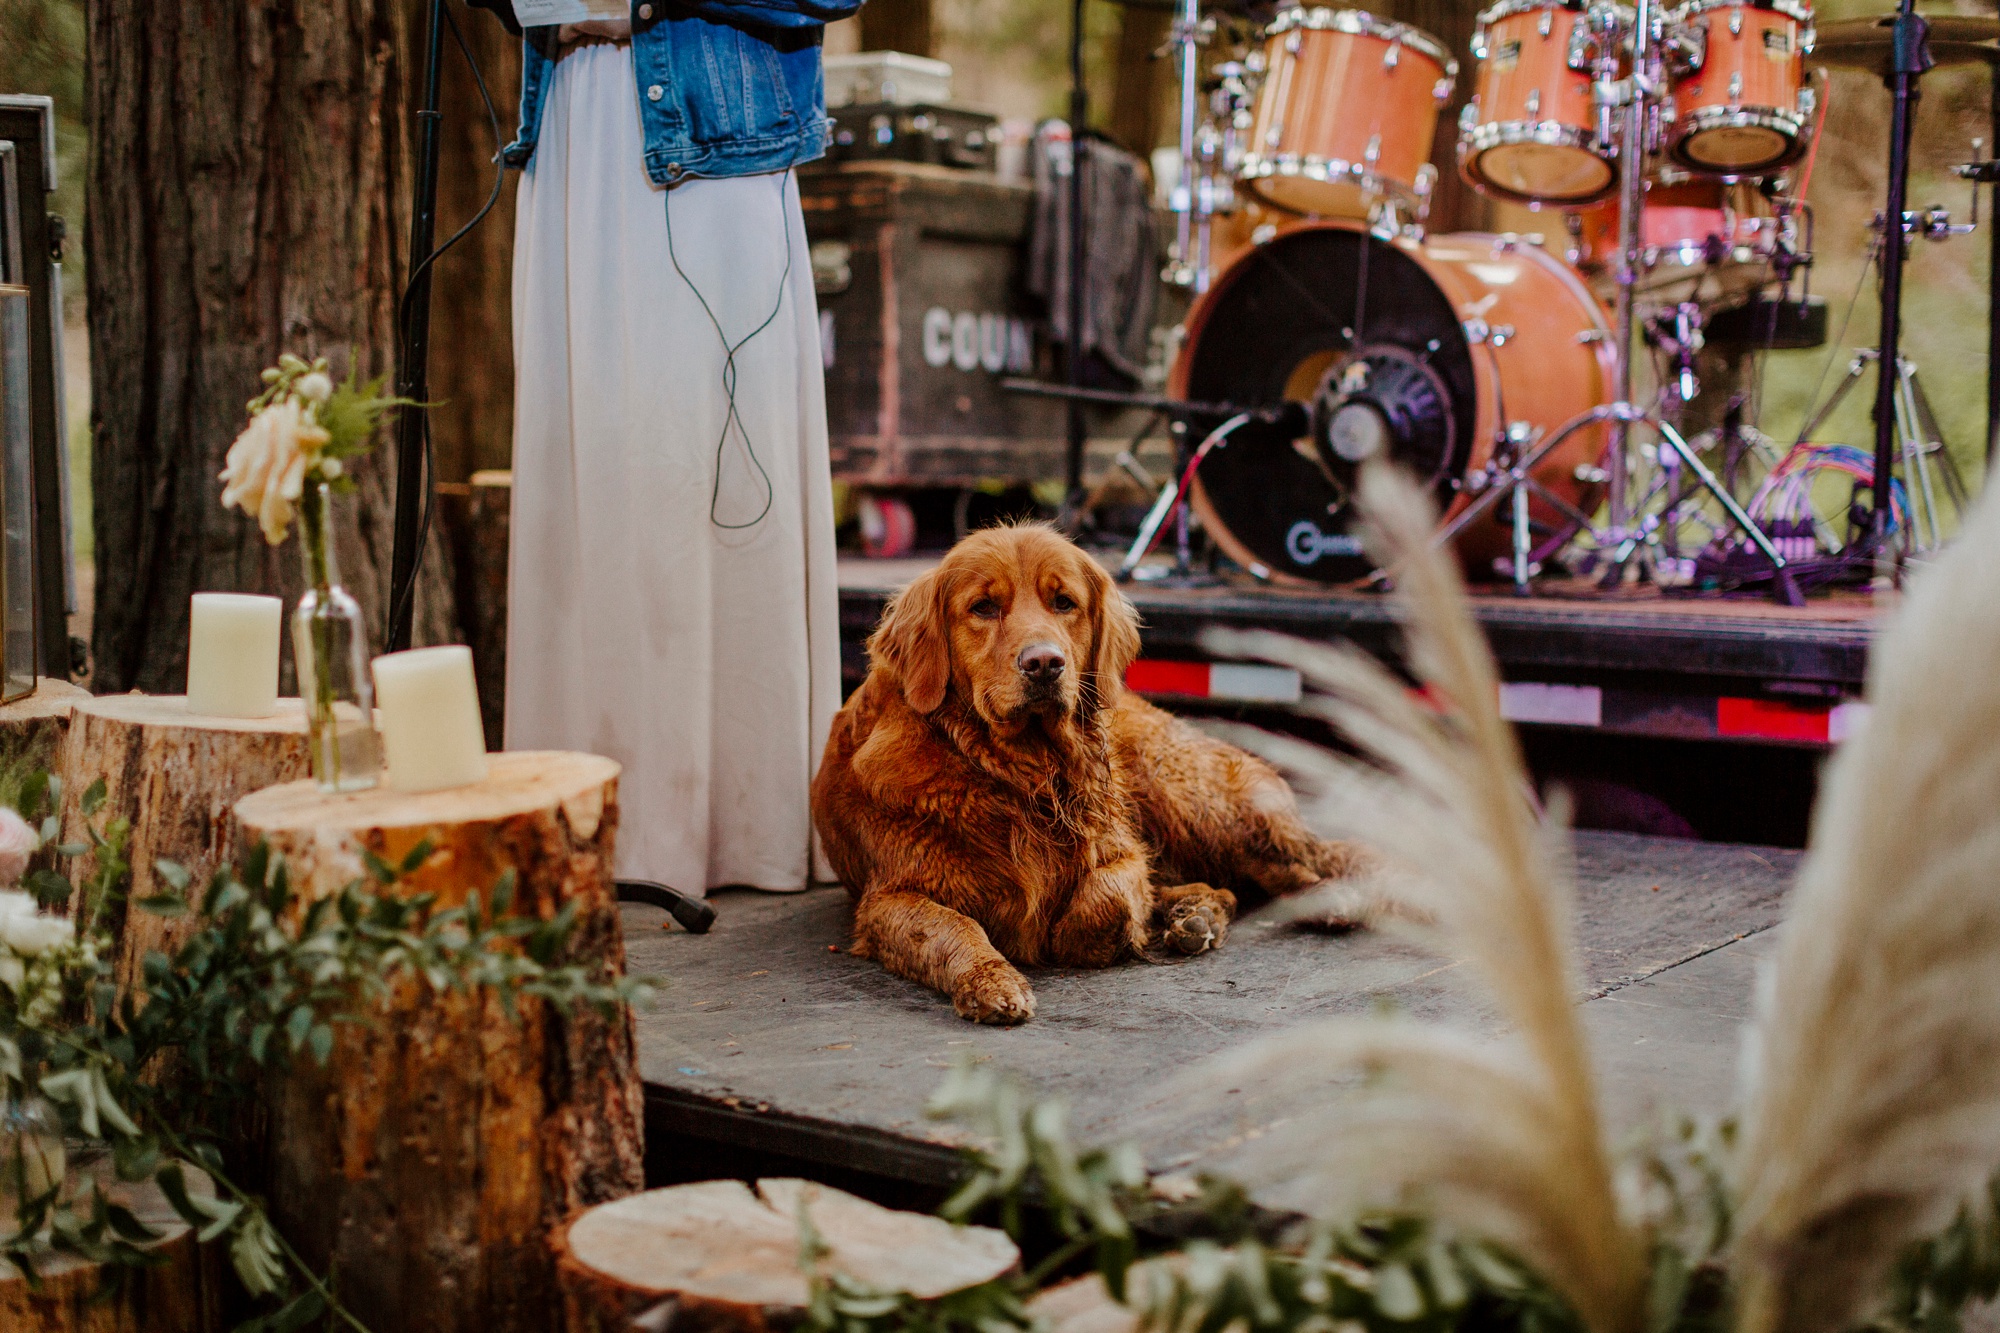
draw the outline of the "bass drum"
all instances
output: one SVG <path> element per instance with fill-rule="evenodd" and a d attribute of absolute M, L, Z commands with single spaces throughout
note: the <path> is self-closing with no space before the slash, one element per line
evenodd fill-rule
<path fill-rule="evenodd" d="M 1362 554 L 1352 497 L 1361 461 L 1384 452 L 1424 481 L 1447 518 L 1472 502 L 1466 478 L 1490 458 L 1497 435 L 1522 421 L 1545 432 L 1607 400 L 1613 373 L 1605 313 L 1574 271 L 1526 240 L 1471 233 L 1434 237 L 1423 243 L 1382 240 L 1349 223 L 1302 224 L 1242 253 L 1190 312 L 1186 340 L 1169 379 L 1174 397 L 1247 405 L 1307 403 L 1312 424 L 1305 435 L 1255 421 L 1238 429 L 1201 464 L 1190 501 L 1221 548 L 1258 578 L 1297 584 L 1338 584 L 1367 575 L 1373 566 Z M 1588 513 L 1601 488 L 1577 475 L 1602 456 L 1606 430 L 1597 424 L 1577 432 L 1547 456 L 1533 474 L 1542 485 Z M 1459 536 L 1459 550 L 1470 571 L 1483 574 L 1512 541 L 1503 519 L 1489 514 Z M 1545 531 L 1564 525 L 1562 514 L 1537 498 L 1530 516 Z M 1195 421 L 1204 433 L 1222 423 Z"/>

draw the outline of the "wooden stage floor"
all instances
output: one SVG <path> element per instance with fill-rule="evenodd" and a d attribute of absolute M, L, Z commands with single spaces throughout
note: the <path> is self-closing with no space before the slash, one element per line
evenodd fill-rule
<path fill-rule="evenodd" d="M 1360 1013 L 1385 1000 L 1416 1016 L 1496 1032 L 1495 1017 L 1458 974 L 1457 965 L 1383 933 L 1330 936 L 1246 918 L 1220 952 L 1170 964 L 1134 963 L 1103 971 L 1037 971 L 1038 1018 L 1017 1029 L 978 1028 L 955 1017 L 946 999 L 844 953 L 851 911 L 844 890 L 822 889 L 796 895 L 717 894 L 718 922 L 706 937 L 664 929 L 665 913 L 636 905 L 623 909 L 629 969 L 666 981 L 655 1008 L 638 1016 L 640 1066 L 647 1087 L 650 1158 L 672 1157 L 677 1178 L 697 1178 L 733 1153 L 775 1154 L 803 1168 L 886 1188 L 943 1186 L 955 1174 L 957 1130 L 924 1119 L 922 1105 L 953 1061 L 968 1050 L 1068 1099 L 1078 1142 L 1137 1141 L 1154 1171 L 1226 1169 L 1233 1145 L 1291 1109 L 1246 1092 L 1224 1112 L 1186 1106 L 1168 1082 L 1201 1058 L 1327 1015 Z M 1729 1106 L 1737 1034 L 1799 853 L 1741 846 L 1587 832 L 1578 836 L 1578 916 L 1585 1014 L 1614 1124 L 1628 1127 L 1659 1108 L 1719 1111 Z"/>

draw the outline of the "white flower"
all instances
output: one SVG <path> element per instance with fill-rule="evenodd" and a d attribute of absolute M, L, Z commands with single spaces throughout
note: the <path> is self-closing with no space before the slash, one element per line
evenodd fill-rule
<path fill-rule="evenodd" d="M 25 977 L 25 968 L 21 959 L 6 951 L 0 951 L 0 984 L 3 984 L 19 998 Z"/>
<path fill-rule="evenodd" d="M 0 940 L 20 956 L 32 958 L 74 939 L 74 924 L 69 918 L 35 915 L 31 916 L 16 916 L 0 919 Z"/>
<path fill-rule="evenodd" d="M 0 884 L 8 885 L 17 884 L 26 871 L 30 857 L 40 848 L 40 839 L 34 828 L 11 807 L 0 806 Z"/>
<path fill-rule="evenodd" d="M 301 398 L 312 403 L 323 403 L 329 398 L 333 390 L 333 385 L 329 375 L 319 371 L 313 371 L 300 378 L 296 384 L 296 391 Z"/>
<path fill-rule="evenodd" d="M 220 479 L 224 482 L 223 505 L 238 506 L 257 519 L 268 542 L 275 545 L 284 539 L 308 469 L 317 461 L 317 453 L 331 438 L 326 430 L 309 420 L 298 398 L 287 397 L 260 410 L 229 449 Z"/>
<path fill-rule="evenodd" d="M 0 943 L 23 958 L 32 958 L 74 939 L 74 923 L 66 918 L 42 915 L 33 895 L 17 892 L 0 892 Z"/>

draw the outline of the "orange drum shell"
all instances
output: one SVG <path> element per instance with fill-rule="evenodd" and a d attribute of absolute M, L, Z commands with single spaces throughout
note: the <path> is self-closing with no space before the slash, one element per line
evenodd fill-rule
<path fill-rule="evenodd" d="M 1657 268 L 1640 276 L 1641 290 L 1687 279 L 1695 274 L 1676 257 L 1683 247 L 1698 249 L 1710 235 L 1721 236 L 1733 246 L 1756 248 L 1761 231 L 1777 225 L 1772 203 L 1754 186 L 1711 178 L 1684 179 L 1649 183 L 1641 225 L 1640 247 L 1657 254 Z M 1577 229 L 1568 260 L 1597 282 L 1614 275 L 1618 260 L 1620 202 L 1614 199 L 1576 211 Z M 1715 275 L 1727 288 L 1757 282 L 1765 271 L 1762 251 L 1749 263 L 1729 261 L 1746 272 L 1731 278 L 1716 270 Z"/>
<path fill-rule="evenodd" d="M 1486 464 L 1505 421 L 1527 421 L 1549 433 L 1577 415 L 1608 401 L 1615 371 L 1606 313 L 1573 269 L 1538 246 L 1489 233 L 1461 233 L 1396 242 L 1445 293 L 1462 320 L 1479 318 L 1495 329 L 1512 329 L 1503 346 L 1473 346 L 1477 404 L 1467 473 Z M 1577 479 L 1577 468 L 1599 462 L 1609 436 L 1601 422 L 1579 430 L 1544 458 L 1533 474 L 1538 482 L 1587 513 L 1601 500 L 1602 487 Z M 1490 577 L 1492 560 L 1512 550 L 1504 504 L 1461 533 L 1456 548 L 1470 573 Z M 1199 345 L 1206 316 L 1238 268 L 1234 264 L 1190 310 L 1182 349 L 1169 374 L 1168 394 L 1185 397 L 1190 356 Z M 1244 568 L 1263 562 L 1234 538 L 1211 507 L 1198 472 L 1189 499 L 1210 534 Z M 1559 527 L 1567 519 L 1536 498 L 1530 509 L 1536 521 Z M 1476 498 L 1461 491 L 1444 512 L 1446 522 Z M 1356 223 L 1331 221 L 1302 225 L 1358 231 Z M 1311 587 L 1311 583 L 1274 569 L 1273 580 Z"/>
<path fill-rule="evenodd" d="M 1476 125 L 1535 125 L 1558 124 L 1582 134 L 1595 134 L 1597 114 L 1590 73 L 1571 69 L 1567 64 L 1572 32 L 1586 17 L 1578 12 L 1553 6 L 1501 16 L 1485 27 L 1487 57 L 1478 62 L 1475 83 Z M 1524 192 L 1489 178 L 1478 168 L 1480 153 L 1465 163 L 1465 174 L 1476 184 L 1495 189 L 1510 197 L 1530 197 Z M 1550 24 L 1546 36 L 1540 29 L 1545 16 Z"/>
<path fill-rule="evenodd" d="M 1298 171 L 1309 164 L 1358 164 L 1381 178 L 1410 189 L 1430 157 L 1439 110 L 1436 90 L 1447 71 L 1422 51 L 1373 35 L 1299 27 L 1273 35 L 1266 42 L 1267 72 L 1258 97 L 1251 138 L 1241 177 L 1247 190 L 1275 207 L 1333 217 L 1367 217 L 1368 192 L 1350 180 L 1318 181 Z M 1392 45 L 1398 49 L 1393 67 L 1384 63 Z M 1370 143 L 1379 140 L 1372 167 L 1368 164 Z"/>
<path fill-rule="evenodd" d="M 1478 124 L 1557 121 L 1581 130 L 1595 130 L 1596 112 L 1589 73 L 1569 69 L 1567 62 L 1572 30 L 1585 17 L 1577 11 L 1558 9 L 1525 11 L 1496 19 L 1487 26 L 1488 57 L 1478 64 L 1476 91 L 1479 107 Z M 1531 115 L 1528 108 L 1531 93 L 1539 92 L 1539 109 Z M 1543 15 L 1552 15 L 1548 35 L 1540 33 Z M 1511 56 L 1506 53 L 1512 43 L 1518 43 L 1518 51 Z"/>
<path fill-rule="evenodd" d="M 1796 116 L 1803 77 L 1800 22 L 1778 11 L 1746 5 L 1714 8 L 1692 17 L 1707 28 L 1703 67 L 1675 84 L 1675 157 L 1704 171 L 1718 169 L 1685 159 L 1680 147 L 1691 115 L 1702 110 L 1766 110 Z M 1783 157 L 1754 169 L 1769 171 L 1790 161 L 1805 147 L 1802 134 Z M 1731 34 L 1732 18 L 1740 13 L 1740 32 Z M 1739 74 L 1741 79 L 1738 95 L 1731 96 L 1731 84 Z"/>

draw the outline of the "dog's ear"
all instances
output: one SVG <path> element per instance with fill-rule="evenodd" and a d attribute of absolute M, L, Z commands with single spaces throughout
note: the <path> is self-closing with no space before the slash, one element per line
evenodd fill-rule
<path fill-rule="evenodd" d="M 1081 702 L 1086 709 L 1105 708 L 1115 702 L 1122 688 L 1126 672 L 1138 655 L 1141 647 L 1139 620 L 1135 609 L 1094 558 L 1079 553 L 1079 561 L 1091 590 L 1092 649 L 1088 677 L 1084 680 Z"/>
<path fill-rule="evenodd" d="M 930 713 L 942 705 L 951 673 L 948 610 L 949 583 L 941 567 L 930 570 L 903 589 L 888 605 L 878 626 L 866 645 L 872 666 L 893 672 L 900 680 L 906 702 L 919 713 Z"/>

